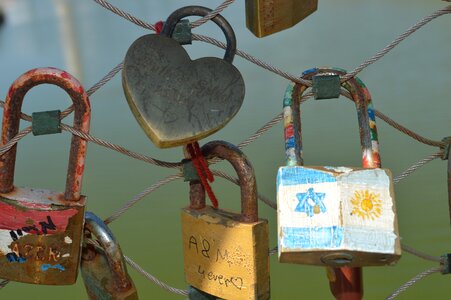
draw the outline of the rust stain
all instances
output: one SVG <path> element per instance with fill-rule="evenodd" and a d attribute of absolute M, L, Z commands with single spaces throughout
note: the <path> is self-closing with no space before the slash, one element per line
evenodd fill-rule
<path fill-rule="evenodd" d="M 65 90 L 70 96 L 73 102 L 75 111 L 74 122 L 74 127 L 79 130 L 89 134 L 90 112 L 90 107 L 89 98 L 78 81 L 67 72 L 54 68 L 38 68 L 26 72 L 13 82 L 9 90 L 5 103 L 2 127 L 2 142 L 6 143 L 14 137 L 18 132 L 19 128 L 21 108 L 25 96 L 28 91 L 35 86 L 42 84 L 53 84 L 58 86 Z M 86 141 L 76 136 L 72 137 L 71 147 L 66 185 L 65 196 L 66 200 L 78 201 L 81 187 L 83 168 L 79 171 L 78 167 L 84 165 L 86 150 Z M 7 193 L 13 190 L 14 171 L 17 145 L 12 148 L 0 158 L 0 192 Z"/>

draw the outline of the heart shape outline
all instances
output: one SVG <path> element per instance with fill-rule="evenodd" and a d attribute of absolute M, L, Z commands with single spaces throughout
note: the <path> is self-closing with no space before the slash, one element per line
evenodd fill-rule
<path fill-rule="evenodd" d="M 212 57 L 208 57 L 192 60 L 184 48 L 171 38 L 150 33 L 139 38 L 130 46 L 125 57 L 122 74 L 122 84 L 127 101 L 133 114 L 147 135 L 157 147 L 164 148 L 179 146 L 204 138 L 216 132 L 225 126 L 238 112 L 244 100 L 245 90 L 244 80 L 236 67 L 222 59 Z"/>

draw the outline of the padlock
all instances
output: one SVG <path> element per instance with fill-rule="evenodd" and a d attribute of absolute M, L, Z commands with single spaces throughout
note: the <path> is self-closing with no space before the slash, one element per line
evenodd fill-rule
<path fill-rule="evenodd" d="M 206 137 L 221 129 L 233 118 L 240 108 L 244 99 L 245 90 L 244 81 L 239 71 L 232 63 L 236 50 L 236 39 L 232 27 L 220 14 L 211 20 L 221 28 L 226 37 L 227 43 L 226 52 L 223 59 L 212 57 L 205 57 L 192 61 L 182 46 L 174 39 L 170 38 L 177 23 L 183 18 L 189 16 L 206 16 L 211 10 L 207 8 L 198 6 L 188 6 L 177 10 L 169 16 L 163 28 L 161 35 L 153 34 L 143 36 L 136 40 L 129 48 L 125 57 L 122 75 L 122 80 L 125 96 L 133 114 L 145 132 L 155 145 L 161 148 L 173 147 L 193 142 Z"/>
<path fill-rule="evenodd" d="M 60 193 L 47 190 L 17 187 L 13 185 L 15 161 L 17 145 L 13 147 L 0 158 L 0 278 L 22 282 L 39 284 L 62 285 L 72 284 L 76 282 L 81 251 L 81 241 L 84 219 L 84 213 L 86 197 L 80 194 L 87 147 L 87 142 L 76 135 L 72 137 L 65 193 Z M 24 96 L 34 86 L 46 83 L 57 85 L 66 91 L 70 95 L 75 109 L 74 122 L 74 127 L 85 133 L 89 133 L 90 114 L 90 106 L 88 96 L 79 82 L 68 73 L 54 68 L 38 68 L 25 73 L 14 82 L 9 90 L 5 103 L 2 128 L 2 144 L 6 143 L 18 134 L 21 109 Z"/>
<path fill-rule="evenodd" d="M 204 292 L 222 299 L 269 299 L 270 294 L 269 279 L 269 262 L 268 221 L 258 218 L 257 193 L 255 176 L 252 166 L 244 154 L 235 146 L 229 143 L 221 141 L 213 141 L 204 145 L 201 149 L 203 156 L 207 159 L 216 157 L 224 159 L 230 162 L 238 175 L 241 189 L 241 215 L 220 209 L 215 209 L 205 204 L 205 192 L 201 184 L 197 182 L 190 182 L 190 206 L 182 209 L 182 232 L 184 255 L 184 265 L 186 281 L 191 285 Z"/>
<path fill-rule="evenodd" d="M 298 23 L 317 10 L 318 0 L 246 0 L 246 23 L 247 27 L 252 33 L 258 37 L 262 37 L 282 31 L 296 25 Z"/>
<path fill-rule="evenodd" d="M 87 212 L 85 216 L 85 238 L 83 244 L 82 257 L 80 266 L 83 279 L 89 299 L 94 300 L 100 299 L 105 300 L 138 300 L 138 294 L 134 284 L 127 271 L 126 264 L 121 249 L 112 232 L 101 219 L 91 212 Z"/>
<path fill-rule="evenodd" d="M 289 86 L 284 97 L 284 109 L 285 143 L 288 166 L 279 168 L 277 179 L 279 262 L 319 265 L 355 267 L 393 264 L 397 262 L 401 254 L 392 176 L 389 170 L 380 168 L 376 125 L 369 92 L 358 79 L 352 78 L 341 85 L 352 94 L 357 110 L 362 150 L 363 168 L 345 167 L 304 167 L 302 157 L 301 121 L 299 108 L 300 98 L 307 87 L 302 85 Z M 310 79 L 315 75 L 325 73 L 346 74 L 342 71 L 334 69 L 318 69 L 314 68 L 303 74 L 305 79 Z"/>

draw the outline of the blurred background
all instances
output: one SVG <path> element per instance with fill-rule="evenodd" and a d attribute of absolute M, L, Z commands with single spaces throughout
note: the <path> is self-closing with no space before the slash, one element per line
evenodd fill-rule
<path fill-rule="evenodd" d="M 52 66 L 66 70 L 78 78 L 87 90 L 122 60 L 130 44 L 140 36 L 149 32 L 107 11 L 91 0 L 0 0 L 0 6 L 5 18 L 0 28 L 0 99 L 4 99 L 10 85 L 18 76 L 32 68 Z M 351 70 L 390 42 L 421 18 L 449 4 L 443 1 L 405 0 L 392 1 L 388 0 L 319 0 L 319 10 L 293 28 L 262 39 L 255 38 L 245 27 L 244 1 L 238 1 L 223 12 L 236 31 L 239 48 L 294 75 L 314 66 L 334 66 Z M 381 60 L 359 74 L 373 96 L 375 108 L 416 132 L 436 141 L 451 135 L 450 73 L 451 69 L 451 15 L 433 21 L 405 41 Z M 111 225 L 124 252 L 149 272 L 172 286 L 185 288 L 181 239 L 180 209 L 188 204 L 188 184 L 179 180 L 163 187 L 144 199 Z M 436 159 L 397 185 L 395 191 L 402 242 L 430 254 L 441 255 L 451 251 L 447 193 L 446 162 Z M 90 143 L 82 192 L 88 197 L 88 208 L 104 219 L 134 196 L 160 179 L 175 172 L 138 161 Z M 309 101 L 302 106 L 305 165 L 334 165 L 357 166 L 361 164 L 357 120 L 353 104 L 345 98 L 326 101 Z M 130 112 L 123 93 L 120 74 L 90 97 L 92 106 L 91 134 L 134 151 L 167 161 L 180 161 L 183 155 L 180 148 L 159 150 L 148 139 Z M 249 136 L 282 110 L 282 98 L 288 81 L 237 56 L 234 62 L 246 81 L 246 100 L 236 117 L 222 130 L 201 142 L 218 139 L 237 144 Z M 25 137 L 19 144 L 15 181 L 16 185 L 44 188 L 60 191 L 64 188 L 70 138 L 66 131 L 59 135 Z M 325 269 L 300 265 L 279 264 L 275 254 L 271 259 L 271 299 L 331 299 Z M 275 201 L 275 180 L 277 169 L 284 164 L 283 126 L 279 124 L 244 150 L 254 165 L 260 193 Z M 426 155 L 434 153 L 439 149 L 421 144 L 378 120 L 378 126 L 383 167 L 390 168 L 395 176 Z M 364 268 L 365 299 L 382 299 L 414 275 L 435 265 L 405 253 L 395 267 Z M 0 291 L 0 299 L 86 299 L 86 294 L 80 277 L 76 285 L 56 287 L 11 283 Z M 215 8 L 222 1 L 141 0 L 119 1 L 110 1 L 135 16 L 151 23 L 163 20 L 178 7 L 197 4 Z M 22 109 L 26 113 L 67 108 L 70 104 L 68 96 L 55 86 L 42 85 L 32 89 L 27 95 Z M 435 273 L 401 295 L 398 299 L 448 299 L 451 289 L 447 277 Z M 128 267 L 142 299 L 184 299 L 152 284 Z M 239 188 L 218 177 L 213 186 L 222 207 L 238 210 L 239 206 Z M 222 49 L 195 41 L 192 46 L 186 46 L 192 58 L 223 55 Z M 276 212 L 260 203 L 259 216 L 269 220 L 272 247 L 276 245 Z M 220 29 L 208 23 L 193 31 L 223 40 Z M 232 169 L 223 162 L 213 167 L 232 173 Z"/>

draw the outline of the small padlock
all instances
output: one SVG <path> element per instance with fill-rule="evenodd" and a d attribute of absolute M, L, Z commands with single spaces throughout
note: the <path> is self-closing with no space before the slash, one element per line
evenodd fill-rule
<path fill-rule="evenodd" d="M 87 142 L 74 134 L 72 138 L 67 176 L 65 193 L 54 192 L 49 190 L 15 187 L 13 183 L 17 144 L 0 157 L 0 278 L 22 282 L 39 284 L 62 285 L 72 284 L 76 281 L 81 251 L 81 237 L 83 228 L 85 203 L 86 197 L 80 194 L 87 147 Z M 88 96 L 79 82 L 68 73 L 54 68 L 40 68 L 29 71 L 18 78 L 12 85 L 7 95 L 4 110 L 2 129 L 2 144 L 6 143 L 18 134 L 21 109 L 24 96 L 34 86 L 46 83 L 57 85 L 62 88 L 70 95 L 75 109 L 74 124 L 75 128 L 85 133 L 89 133 L 90 114 L 90 106 Z"/>
<path fill-rule="evenodd" d="M 288 87 L 284 100 L 285 143 L 288 166 L 279 168 L 277 179 L 279 258 L 280 262 L 320 265 L 356 267 L 365 266 L 395 264 L 400 257 L 401 251 L 391 171 L 380 168 L 376 125 L 370 96 L 367 90 L 359 80 L 352 78 L 341 85 L 351 93 L 357 109 L 363 158 L 363 168 L 335 167 L 304 167 L 302 159 L 301 119 L 299 106 L 300 98 L 307 87 L 299 85 Z M 305 79 L 311 79 L 314 75 L 326 73 L 345 74 L 342 70 L 324 69 L 311 69 L 303 75 Z"/>
<path fill-rule="evenodd" d="M 289 28 L 295 25 L 317 10 L 318 0 L 246 0 L 246 23 L 247 27 L 252 33 L 258 37 L 263 37 Z"/>
<path fill-rule="evenodd" d="M 133 114 L 145 132 L 155 145 L 161 148 L 173 147 L 194 142 L 210 135 L 224 127 L 234 116 L 240 108 L 244 99 L 245 90 L 244 81 L 239 71 L 232 63 L 236 50 L 236 39 L 232 27 L 220 14 L 212 19 L 221 29 L 225 35 L 227 42 L 227 46 L 224 59 L 212 57 L 205 57 L 192 61 L 186 51 L 175 39 L 171 38 L 176 25 L 182 18 L 189 16 L 205 16 L 212 10 L 199 6 L 188 6 L 177 10 L 170 15 L 165 23 L 161 35 L 153 34 L 143 36 L 136 40 L 129 48 L 125 57 L 122 75 L 122 80 L 125 96 Z"/>
<path fill-rule="evenodd" d="M 221 141 L 216 141 L 205 144 L 201 149 L 203 156 L 207 159 L 215 157 L 225 159 L 231 163 L 238 175 L 241 189 L 241 215 L 220 209 L 215 209 L 205 204 L 205 191 L 199 182 L 190 182 L 190 206 L 182 210 L 182 234 L 183 242 L 185 275 L 188 283 L 198 289 L 214 296 L 225 299 L 269 299 L 270 295 L 269 276 L 269 259 L 268 226 L 267 220 L 258 219 L 257 193 L 255 176 L 252 166 L 244 154 L 234 145 Z"/>
<path fill-rule="evenodd" d="M 81 272 L 89 299 L 94 300 L 100 299 L 105 300 L 138 300 L 138 294 L 134 284 L 127 271 L 126 264 L 121 249 L 112 232 L 101 219 L 91 212 L 87 212 L 85 216 L 85 237 L 83 245 L 81 264 Z"/>

